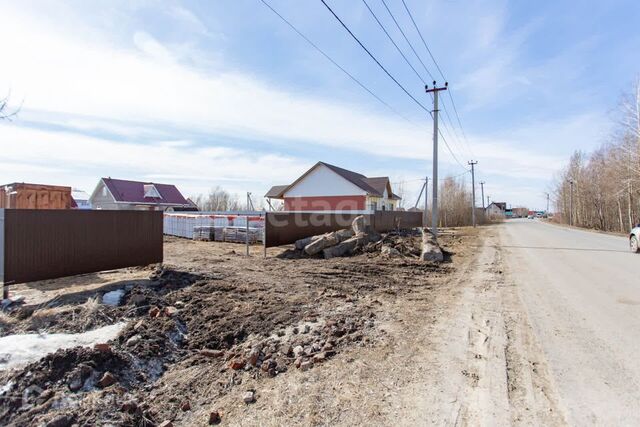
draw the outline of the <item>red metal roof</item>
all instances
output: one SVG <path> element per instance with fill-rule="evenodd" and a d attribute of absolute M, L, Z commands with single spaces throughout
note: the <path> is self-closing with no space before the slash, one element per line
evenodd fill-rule
<path fill-rule="evenodd" d="M 105 178 L 101 178 L 117 202 L 140 203 L 152 203 L 174 205 L 189 205 L 189 203 L 174 185 L 164 184 L 160 184 L 149 182 L 143 182 Z M 145 191 L 144 186 L 153 184 L 162 198 L 150 197 L 144 197 Z"/>

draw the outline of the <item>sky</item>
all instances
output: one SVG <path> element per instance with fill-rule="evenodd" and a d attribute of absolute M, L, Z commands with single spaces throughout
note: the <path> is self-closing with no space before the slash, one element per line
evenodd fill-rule
<path fill-rule="evenodd" d="M 257 201 L 272 185 L 288 184 L 319 160 L 372 176 L 389 176 L 394 184 L 403 186 L 405 207 L 414 205 L 424 177 L 432 174 L 432 118 L 388 77 L 340 25 L 320 1 L 265 0 L 329 56 L 385 102 L 386 106 L 364 90 L 284 23 L 259 0 L 171 1 L 131 0 L 91 1 L 0 1 L 2 55 L 0 61 L 0 98 L 9 94 L 12 107 L 21 109 L 11 122 L 0 122 L 0 183 L 29 182 L 72 186 L 91 193 L 102 176 L 174 184 L 188 197 L 219 186 L 242 196 L 249 191 Z M 640 31 L 640 4 L 635 0 L 536 1 L 476 0 L 405 0 L 428 46 L 449 85 L 450 93 L 441 93 L 441 130 L 451 150 L 440 139 L 439 177 L 460 176 L 471 186 L 467 162 L 476 159 L 476 182 L 485 181 L 485 195 L 511 205 L 542 209 L 555 175 L 574 150 L 592 150 L 610 137 L 618 101 L 640 72 Z M 421 80 L 444 83 L 400 0 L 384 0 L 411 44 L 404 39 L 381 0 L 365 0 L 417 72 L 408 66 L 361 0 L 326 0 L 339 17 L 401 85 L 428 110 L 434 109 Z"/>

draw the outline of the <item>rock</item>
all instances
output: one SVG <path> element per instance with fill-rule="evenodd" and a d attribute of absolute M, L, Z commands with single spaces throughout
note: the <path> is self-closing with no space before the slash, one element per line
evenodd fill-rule
<path fill-rule="evenodd" d="M 68 427 L 72 425 L 73 423 L 73 416 L 69 414 L 62 414 L 55 417 L 49 421 L 45 424 L 44 423 L 45 427 Z"/>
<path fill-rule="evenodd" d="M 191 409 L 190 402 L 188 401 L 184 401 L 181 405 L 180 407 L 183 412 L 189 411 Z"/>
<path fill-rule="evenodd" d="M 159 308 L 157 307 L 152 307 L 149 311 L 149 315 L 151 318 L 155 318 L 159 316 L 160 314 L 161 313 Z"/>
<path fill-rule="evenodd" d="M 229 365 L 231 369 L 235 370 L 239 370 L 245 367 L 246 363 L 246 360 L 242 359 L 235 359 L 231 361 L 230 365 Z"/>
<path fill-rule="evenodd" d="M 274 360 L 270 360 L 263 362 L 261 366 L 261 369 L 266 372 L 275 371 L 275 370 L 277 366 L 277 362 Z"/>
<path fill-rule="evenodd" d="M 313 366 L 313 362 L 309 360 L 305 360 L 307 361 L 304 361 L 300 364 L 299 369 L 303 371 L 306 371 L 312 368 Z"/>
<path fill-rule="evenodd" d="M 68 386 L 70 391 L 75 392 L 83 388 L 86 379 L 90 377 L 93 371 L 93 370 L 90 366 L 83 364 L 79 364 L 74 370 L 71 374 L 68 382 Z"/>
<path fill-rule="evenodd" d="M 136 412 L 138 408 L 137 401 L 136 403 L 134 400 L 130 400 L 125 402 L 121 405 L 120 411 L 132 414 Z"/>
<path fill-rule="evenodd" d="M 170 420 L 166 420 L 164 421 L 157 426 L 159 427 L 173 427 L 173 425 L 171 421 Z"/>
<path fill-rule="evenodd" d="M 224 356 L 225 352 L 221 350 L 202 349 L 201 351 L 200 349 L 200 354 L 206 357 L 213 358 L 218 358 Z"/>
<path fill-rule="evenodd" d="M 126 343 L 127 346 L 133 346 L 139 342 L 140 342 L 141 338 L 141 336 L 139 335 L 134 335 L 127 340 Z"/>
<path fill-rule="evenodd" d="M 301 346 L 299 345 L 295 347 L 294 346 L 293 353 L 295 357 L 299 357 L 304 354 L 304 348 Z"/>
<path fill-rule="evenodd" d="M 140 320 L 134 325 L 133 329 L 136 331 L 140 329 L 144 324 L 144 320 Z"/>
<path fill-rule="evenodd" d="M 281 354 L 285 356 L 292 356 L 293 354 L 293 348 L 291 345 L 287 344 L 280 348 L 280 350 Z"/>
<path fill-rule="evenodd" d="M 243 401 L 247 404 L 249 404 L 255 402 L 255 395 L 254 391 L 247 391 L 243 396 Z"/>
<path fill-rule="evenodd" d="M 209 421 L 207 422 L 211 425 L 219 424 L 221 421 L 221 416 L 219 412 L 217 411 L 212 411 L 209 416 Z"/>
<path fill-rule="evenodd" d="M 142 306 L 147 305 L 148 299 L 144 294 L 134 294 L 136 295 L 132 295 L 129 299 L 129 303 L 139 307 L 140 306 Z"/>
<path fill-rule="evenodd" d="M 302 357 L 301 359 L 300 357 L 295 360 L 294 365 L 296 368 L 300 368 L 300 367 L 302 363 Z"/>
<path fill-rule="evenodd" d="M 322 348 L 323 351 L 328 351 L 333 350 L 334 346 L 329 342 L 327 342 Z"/>
<path fill-rule="evenodd" d="M 382 255 L 390 258 L 394 258 L 401 257 L 402 255 L 398 250 L 392 247 L 387 245 L 383 245 L 381 249 L 381 253 Z"/>
<path fill-rule="evenodd" d="M 325 361 L 327 356 L 326 357 L 326 353 L 322 352 L 319 353 L 313 356 L 313 362 L 316 363 L 320 363 Z"/>
<path fill-rule="evenodd" d="M 36 401 L 38 404 L 42 404 L 46 402 L 54 396 L 55 394 L 54 390 L 50 389 L 48 389 L 44 391 L 37 397 Z"/>
<path fill-rule="evenodd" d="M 308 325 L 304 325 L 303 330 L 303 334 L 306 334 L 310 332 L 310 326 Z"/>
<path fill-rule="evenodd" d="M 170 306 L 166 307 L 165 306 L 164 312 L 165 316 L 170 317 L 172 317 L 178 313 L 179 311 L 176 307 Z"/>
<path fill-rule="evenodd" d="M 105 343 L 98 343 L 94 345 L 94 349 L 100 352 L 105 353 L 110 353 L 111 351 L 111 347 L 109 344 Z"/>
<path fill-rule="evenodd" d="M 260 354 L 260 350 L 256 349 L 253 349 L 250 354 L 249 357 L 248 361 L 250 365 L 255 366 L 259 363 L 258 362 Z"/>
<path fill-rule="evenodd" d="M 115 383 L 116 382 L 116 378 L 108 371 L 106 371 L 98 382 L 98 384 L 101 388 L 105 388 Z"/>
<path fill-rule="evenodd" d="M 441 262 L 444 260 L 444 256 L 437 242 L 436 237 L 432 234 L 430 230 L 426 228 L 422 228 L 422 251 L 420 259 L 424 261 L 437 262 Z"/>

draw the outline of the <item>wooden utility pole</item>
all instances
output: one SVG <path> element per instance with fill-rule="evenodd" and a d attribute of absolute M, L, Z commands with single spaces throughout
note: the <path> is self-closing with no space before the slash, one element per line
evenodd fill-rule
<path fill-rule="evenodd" d="M 433 118 L 434 122 L 433 129 L 433 172 L 432 183 L 433 187 L 432 194 L 432 232 L 435 237 L 437 237 L 438 231 L 438 165 L 438 116 L 439 112 L 438 105 L 438 95 L 440 91 L 447 90 L 448 84 L 446 81 L 444 87 L 437 88 L 436 81 L 433 81 L 433 88 L 429 89 L 428 85 L 425 85 L 425 89 L 426 93 L 433 93 L 434 97 L 433 104 L 434 102 Z"/>

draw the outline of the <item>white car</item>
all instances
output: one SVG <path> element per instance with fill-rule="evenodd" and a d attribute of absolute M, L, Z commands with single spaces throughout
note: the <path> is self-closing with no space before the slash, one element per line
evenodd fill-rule
<path fill-rule="evenodd" d="M 640 225 L 639 223 L 636 227 L 631 230 L 631 233 L 629 239 L 631 252 L 638 253 L 640 252 Z"/>

